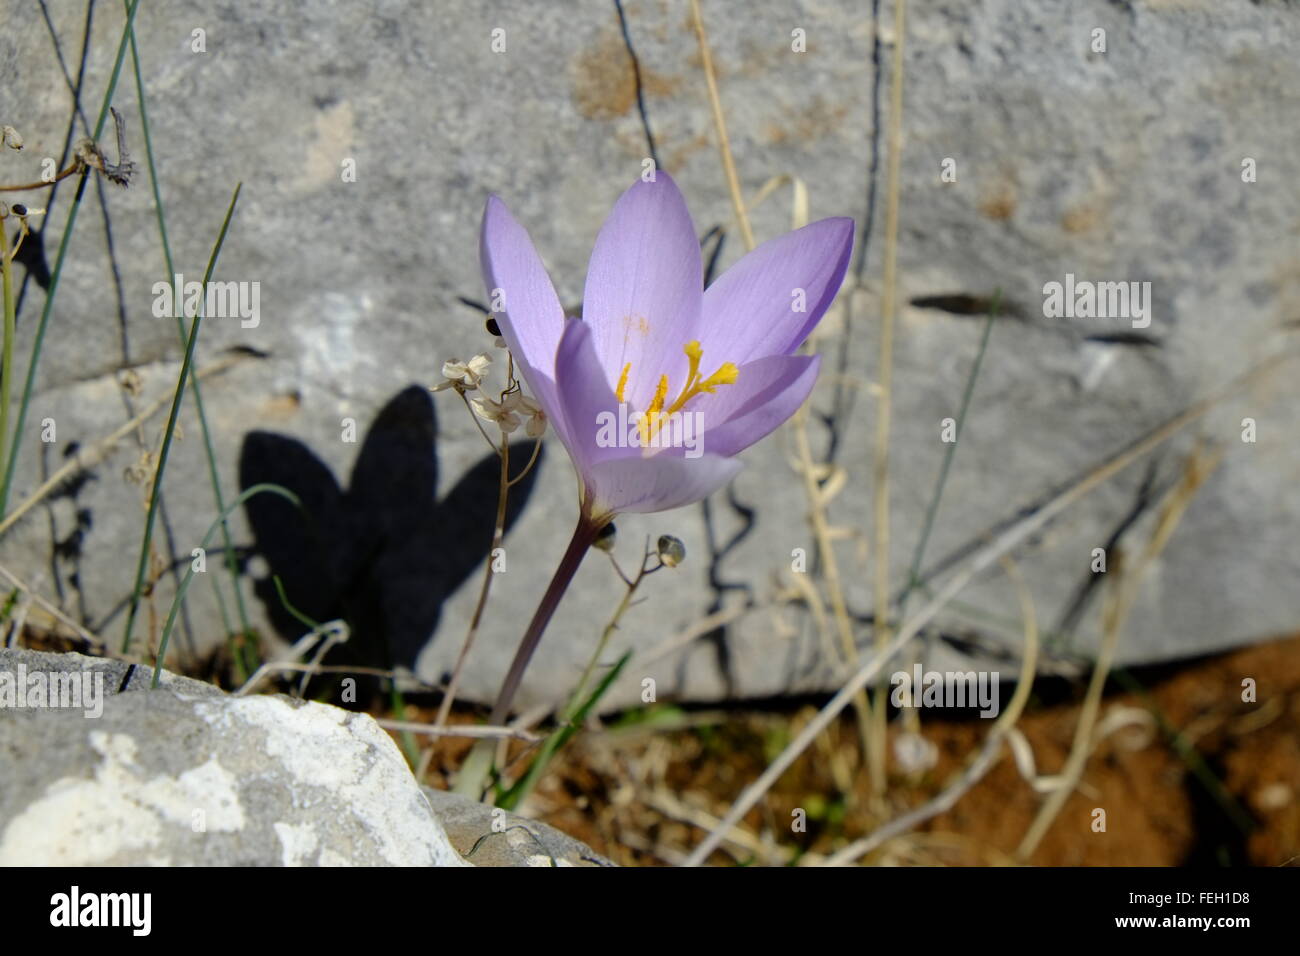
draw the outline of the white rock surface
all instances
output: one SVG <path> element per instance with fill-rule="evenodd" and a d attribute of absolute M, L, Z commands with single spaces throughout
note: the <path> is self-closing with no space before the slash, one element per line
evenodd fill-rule
<path fill-rule="evenodd" d="M 284 697 L 230 697 L 204 685 L 167 675 L 163 688 L 147 690 L 147 674 L 138 670 L 126 692 L 116 693 L 125 665 L 85 657 L 0 650 L 0 671 L 15 671 L 21 661 L 29 673 L 91 669 L 105 672 L 108 692 L 102 717 L 88 718 L 78 709 L 0 709 L 0 865 L 358 865 L 469 866 L 453 848 L 392 739 L 370 717 Z"/>

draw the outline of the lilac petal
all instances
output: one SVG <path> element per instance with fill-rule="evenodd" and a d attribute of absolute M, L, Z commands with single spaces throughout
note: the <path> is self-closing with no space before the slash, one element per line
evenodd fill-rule
<path fill-rule="evenodd" d="M 709 454 L 688 458 L 660 454 L 649 457 L 635 457 L 607 460 L 594 466 L 588 478 L 588 502 L 596 513 L 648 513 L 669 510 L 699 501 L 729 482 L 744 466 L 737 460 Z"/>
<path fill-rule="evenodd" d="M 735 476 L 743 466 L 739 462 L 707 454 L 688 459 L 681 448 L 647 456 L 638 447 L 604 448 L 596 444 L 601 414 L 617 415 L 618 401 L 603 376 L 603 369 L 595 351 L 593 331 L 585 321 L 569 319 L 556 355 L 556 372 L 561 403 L 568 430 L 566 445 L 582 480 L 587 507 L 597 514 L 661 511 L 679 507 L 702 499 Z"/>
<path fill-rule="evenodd" d="M 718 388 L 717 392 L 688 406 L 688 410 L 698 410 L 703 417 L 701 449 L 712 455 L 732 456 L 765 437 L 793 415 L 808 397 L 816 381 L 820 366 L 820 356 L 792 356 L 778 355 L 756 360 L 741 366 L 736 384 Z"/>
<path fill-rule="evenodd" d="M 821 220 L 766 242 L 751 251 L 725 272 L 705 291 L 703 319 L 699 337 L 704 350 L 704 364 L 710 368 L 727 360 L 739 365 L 764 356 L 792 354 L 802 343 L 833 301 L 846 273 L 853 244 L 853 220 L 841 217 Z M 803 290 L 805 311 L 795 311 L 795 289 Z"/>
<path fill-rule="evenodd" d="M 513 217 L 499 197 L 490 196 L 486 204 L 480 238 L 480 260 L 489 300 L 495 298 L 495 290 L 502 290 L 504 311 L 494 314 L 515 362 L 534 395 L 563 439 L 563 427 L 555 385 L 555 355 L 564 327 L 564 313 L 548 274 L 526 231 Z"/>
<path fill-rule="evenodd" d="M 602 414 L 613 414 L 617 419 L 618 403 L 595 351 L 593 331 L 588 323 L 579 319 L 568 319 L 556 353 L 555 367 L 560 413 L 566 424 L 562 438 L 584 483 L 593 465 L 601 460 L 619 456 L 640 455 L 637 448 L 602 448 L 597 442 Z"/>
<path fill-rule="evenodd" d="M 595 346 L 611 387 L 615 387 L 626 364 L 632 364 L 624 397 L 635 408 L 644 409 L 650 403 L 660 376 L 665 373 L 678 389 L 684 381 L 687 363 L 682 346 L 696 338 L 703 298 L 702 268 L 698 238 L 683 196 L 669 175 L 657 170 L 655 182 L 637 181 L 617 202 L 598 235 L 588 269 L 582 315 L 595 332 Z"/>

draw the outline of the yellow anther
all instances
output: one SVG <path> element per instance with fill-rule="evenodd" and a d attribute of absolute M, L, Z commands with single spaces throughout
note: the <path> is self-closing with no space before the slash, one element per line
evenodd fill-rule
<path fill-rule="evenodd" d="M 717 386 L 734 384 L 738 377 L 738 368 L 731 362 L 725 363 L 707 379 L 703 381 L 696 382 L 690 397 L 701 392 L 713 393 Z M 684 399 L 678 400 L 684 405 Z"/>
<path fill-rule="evenodd" d="M 623 367 L 616 389 L 616 398 L 619 403 L 623 403 L 625 399 L 624 395 L 631 366 L 630 362 Z"/>
<path fill-rule="evenodd" d="M 679 411 L 692 399 L 702 393 L 713 393 L 718 386 L 734 384 L 738 378 L 738 368 L 734 363 L 726 362 L 705 380 L 701 378 L 699 368 L 702 357 L 702 348 L 699 340 L 693 340 L 683 347 L 689 363 L 686 381 L 677 397 L 665 411 L 669 385 L 668 375 L 661 375 L 653 398 L 647 410 L 638 423 L 638 428 L 643 444 L 648 444 L 661 427 L 663 418 Z M 616 390 L 616 396 L 620 404 L 623 400 L 631 366 L 629 362 L 623 369 Z"/>
<path fill-rule="evenodd" d="M 655 394 L 647 411 L 639 423 L 639 429 L 643 442 L 647 442 L 658 430 L 659 424 L 658 420 L 662 411 L 667 395 L 669 384 L 667 375 L 661 375 Z"/>
<path fill-rule="evenodd" d="M 688 358 L 690 364 L 688 374 L 688 385 L 698 374 L 700 361 L 702 357 L 702 348 L 698 340 L 694 340 L 684 345 L 684 351 Z"/>

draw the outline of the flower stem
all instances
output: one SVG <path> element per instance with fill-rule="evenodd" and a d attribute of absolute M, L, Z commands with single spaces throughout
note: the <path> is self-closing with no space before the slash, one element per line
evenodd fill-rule
<path fill-rule="evenodd" d="M 533 760 L 526 774 L 519 783 L 513 786 L 501 803 L 506 810 L 513 810 L 531 793 L 557 751 L 574 733 L 583 714 L 594 704 L 601 693 L 600 688 L 589 698 L 585 698 L 589 681 L 622 617 L 627 610 L 640 584 L 647 575 L 663 565 L 647 569 L 649 555 L 645 555 L 637 575 L 629 581 L 625 578 L 626 590 L 614 614 L 606 624 L 595 650 L 589 660 L 566 707 L 560 714 L 557 728 L 546 738 L 539 753 Z"/>
<path fill-rule="evenodd" d="M 502 685 L 488 722 L 492 727 L 504 724 L 527 667 L 552 617 L 588 550 L 607 521 L 594 519 L 583 511 L 572 537 L 522 639 Z M 492 739 L 483 739 L 476 743 L 460 772 L 455 792 L 476 797 L 481 795 L 497 742 Z"/>
<path fill-rule="evenodd" d="M 8 215 L 0 220 L 0 268 L 3 274 L 3 342 L 0 360 L 0 407 L 0 474 L 6 470 L 4 455 L 8 445 L 8 432 L 10 416 L 10 401 L 12 381 L 12 359 L 15 334 L 15 308 L 12 271 L 12 255 L 8 238 Z"/>
<path fill-rule="evenodd" d="M 588 550 L 603 526 L 584 514 L 580 517 L 570 542 L 531 621 L 503 683 L 488 723 L 495 726 L 502 724 L 507 717 L 527 666 L 536 650 L 543 634 Z"/>

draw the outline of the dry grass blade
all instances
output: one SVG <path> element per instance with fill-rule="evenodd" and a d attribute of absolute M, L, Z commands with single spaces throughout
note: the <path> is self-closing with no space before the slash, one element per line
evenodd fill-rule
<path fill-rule="evenodd" d="M 1007 708 L 995 723 L 979 753 L 957 777 L 939 794 L 921 806 L 892 820 L 872 833 L 842 849 L 826 860 L 825 865 L 834 866 L 847 865 L 889 841 L 909 831 L 927 820 L 948 810 L 984 776 L 994 763 L 1003 741 L 1021 715 L 1031 692 L 1037 664 L 1039 634 L 1036 615 L 1031 595 L 1017 567 L 1009 557 L 1004 556 L 1002 563 L 1015 588 L 1021 609 L 1024 629 L 1024 652 L 1016 690 Z"/>
<path fill-rule="evenodd" d="M 756 244 L 747 213 L 728 137 L 710 49 L 698 0 L 691 0 L 692 19 L 697 38 L 713 116 L 719 139 L 719 147 L 725 174 L 742 237 L 747 250 L 752 250 Z"/>
<path fill-rule="evenodd" d="M 42 500 L 78 471 L 90 468 L 102 462 L 113 450 L 117 443 L 135 430 L 147 420 L 172 401 L 170 393 L 151 403 L 114 431 L 83 451 L 79 451 L 60 467 L 31 495 L 25 499 L 0 522 L 1 536 Z M 199 379 L 224 371 L 250 357 L 240 352 L 225 357 L 199 370 L 196 374 Z"/>
<path fill-rule="evenodd" d="M 509 436 L 503 433 L 498 451 L 499 459 L 499 474 L 498 497 L 492 542 L 489 553 L 489 559 L 485 564 L 478 597 L 462 647 L 455 664 L 435 721 L 440 726 L 446 725 L 457 694 L 462 673 L 480 627 L 495 574 L 494 563 L 490 556 L 495 555 L 503 543 L 509 487 Z M 535 451 L 542 446 L 539 440 L 535 446 Z"/>
<path fill-rule="evenodd" d="M 645 801 L 647 806 L 669 818 L 708 832 L 719 826 L 717 818 L 706 811 L 683 802 L 666 788 L 660 788 L 649 794 Z M 740 826 L 733 826 L 727 829 L 726 842 L 733 845 L 740 853 L 727 850 L 738 862 L 742 862 L 741 853 L 765 859 L 769 864 L 785 865 L 793 853 L 788 849 L 783 849 L 770 840 L 754 834 Z"/>
<path fill-rule="evenodd" d="M 875 530 L 874 618 L 875 646 L 878 650 L 888 644 L 890 635 L 889 612 L 889 554 L 890 532 L 889 499 L 889 448 L 892 412 L 893 342 L 896 306 L 899 188 L 902 140 L 901 135 L 905 16 L 905 0 L 894 0 L 894 47 L 891 72 L 891 99 L 888 130 L 884 267 L 880 335 L 880 365 L 877 380 L 880 391 L 873 459 L 873 526 Z M 882 807 L 886 781 L 887 757 L 885 695 L 881 691 L 875 700 L 871 719 L 868 755 L 873 795 Z"/>
<path fill-rule="evenodd" d="M 836 556 L 830 535 L 825 509 L 826 496 L 817 482 L 807 431 L 809 406 L 806 402 L 795 415 L 793 425 L 799 456 L 800 468 L 809 502 L 808 516 L 813 530 L 831 599 L 831 604 L 844 663 L 851 668 L 857 666 L 859 658 L 857 646 L 849 616 Z M 871 738 L 869 703 L 864 689 L 857 694 L 854 703 L 865 758 L 869 760 L 872 752 L 868 742 Z"/>
<path fill-rule="evenodd" d="M 449 726 L 379 718 L 375 721 L 382 727 L 388 730 L 413 733 L 434 737 L 487 738 L 517 739 L 527 743 L 538 743 L 545 739 L 541 736 L 524 730 L 507 727 L 479 725 L 453 725 Z"/>
<path fill-rule="evenodd" d="M 97 654 L 113 657 L 134 662 L 140 662 L 135 658 L 109 653 L 104 641 L 68 616 L 55 605 L 41 596 L 37 592 L 4 566 L 0 564 L 0 573 L 9 583 L 13 587 L 29 597 L 31 601 L 93 648 Z"/>
<path fill-rule="evenodd" d="M 1156 528 L 1136 567 L 1130 572 L 1122 574 L 1104 614 L 1102 643 L 1083 704 L 1070 751 L 1056 787 L 1040 809 L 1017 850 L 1017 857 L 1024 862 L 1030 857 L 1077 785 L 1097 739 L 1094 735 L 1103 690 L 1112 665 L 1122 627 L 1135 598 L 1142 575 L 1163 549 L 1196 493 L 1221 460 L 1221 451 L 1206 460 L 1199 449 L 1189 460 L 1181 481 L 1169 491 L 1160 510 Z"/>
<path fill-rule="evenodd" d="M 871 680 L 884 665 L 914 637 L 975 577 L 1098 486 L 1150 452 L 1228 396 L 1274 371 L 1283 363 L 1296 357 L 1296 351 L 1279 354 L 1246 372 L 1113 457 L 1047 503 L 1044 507 L 1022 519 L 973 555 L 962 569 L 945 584 L 930 602 L 908 619 L 887 646 L 874 654 L 741 796 L 723 820 L 722 827 L 730 827 L 747 813 L 808 746 Z M 700 844 L 687 860 L 687 865 L 700 865 L 716 847 L 721 837 L 717 831 Z"/>
<path fill-rule="evenodd" d="M 824 509 L 827 498 L 818 485 L 807 433 L 808 406 L 806 402 L 795 415 L 792 422 L 800 452 L 799 469 L 803 475 L 810 506 L 810 517 L 831 596 L 831 602 L 843 655 L 851 666 L 856 665 L 858 655 Z M 756 245 L 732 153 L 699 0 L 691 0 L 691 10 L 714 121 L 724 173 L 746 250 L 751 252 Z M 764 200 L 778 187 L 788 181 L 792 185 L 794 229 L 806 224 L 808 207 L 806 187 L 798 177 L 786 175 L 772 178 L 761 187 L 755 199 L 755 204 Z M 868 738 L 868 702 L 864 691 L 855 701 L 865 751 Z"/>

